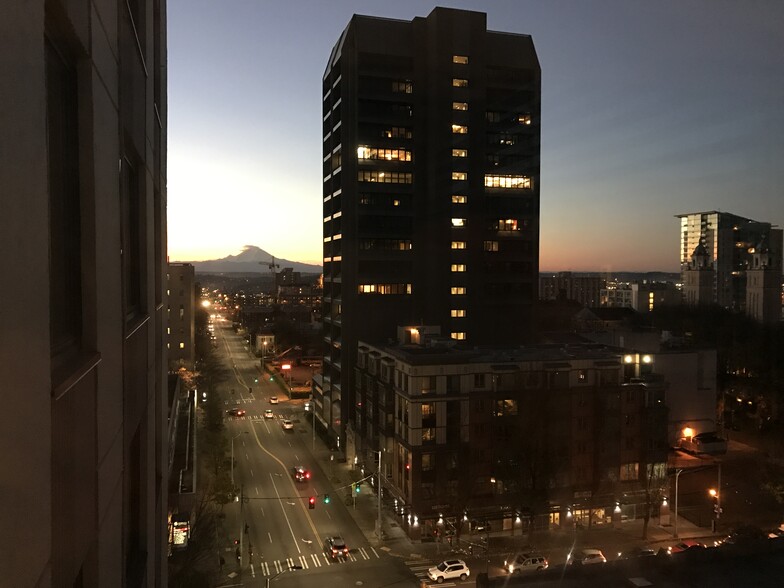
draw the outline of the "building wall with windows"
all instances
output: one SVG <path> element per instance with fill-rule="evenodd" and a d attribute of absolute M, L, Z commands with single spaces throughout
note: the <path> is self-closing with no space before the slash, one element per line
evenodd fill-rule
<path fill-rule="evenodd" d="M 674 306 L 682 304 L 682 294 L 673 282 L 641 282 L 631 284 L 631 291 L 632 295 L 631 306 L 635 311 L 642 313 L 651 312 L 656 309 L 666 306 Z"/>
<path fill-rule="evenodd" d="M 571 272 L 559 272 L 554 275 L 541 275 L 539 279 L 539 300 L 558 300 L 563 299 L 576 301 L 587 307 L 600 307 L 600 292 L 606 285 L 606 279 L 593 276 L 573 276 Z"/>
<path fill-rule="evenodd" d="M 182 366 L 193 370 L 195 357 L 195 305 L 196 301 L 195 284 L 195 269 L 192 264 L 182 263 L 168 263 L 167 268 L 168 319 L 167 326 L 167 336 L 168 358 L 170 369 L 176 369 Z"/>
<path fill-rule="evenodd" d="M 450 338 L 476 344 L 492 341 L 513 344 L 526 340 L 532 333 L 531 317 L 537 289 L 539 226 L 540 68 L 530 35 L 487 31 L 485 13 L 436 7 L 428 16 L 405 21 L 355 15 L 331 52 L 323 78 L 324 361 L 322 374 L 315 381 L 314 397 L 317 417 L 338 441 L 354 417 L 353 372 L 358 340 L 384 340 L 394 335 L 396 325 L 417 322 L 439 325 Z"/>
<path fill-rule="evenodd" d="M 18 587 L 166 586 L 167 451 L 166 322 L 166 12 L 163 0 L 98 0 L 79 2 L 33 0 L 3 3 L 0 9 L 0 49 L 3 59 L 0 135 L 4 138 L 0 163 L 0 245 L 4 283 L 0 360 L 3 370 L 3 407 L 0 444 L 0 521 L 0 577 Z"/>
<path fill-rule="evenodd" d="M 430 528 L 440 516 L 475 519 L 508 519 L 512 512 L 557 523 L 573 510 L 595 513 L 611 512 L 617 501 L 639 502 L 645 471 L 655 471 L 659 483 L 664 483 L 667 454 L 667 414 L 664 382 L 654 377 L 652 363 L 626 362 L 623 355 L 598 345 L 550 346 L 474 351 L 433 339 L 409 337 L 396 346 L 376 346 L 360 342 L 356 372 L 358 410 L 352 425 L 356 432 L 358 457 L 364 463 L 372 463 L 373 453 L 381 448 L 388 489 L 397 502 L 401 524 L 415 535 L 414 516 L 421 527 Z M 592 522 L 606 522 L 603 514 Z M 422 327 L 411 327 L 412 334 Z"/>

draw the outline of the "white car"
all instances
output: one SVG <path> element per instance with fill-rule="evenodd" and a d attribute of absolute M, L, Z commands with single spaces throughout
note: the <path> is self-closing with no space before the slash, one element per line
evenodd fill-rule
<path fill-rule="evenodd" d="M 508 559 L 504 561 L 504 568 L 511 574 L 522 574 L 531 571 L 540 571 L 549 567 L 549 563 L 545 556 L 539 554 L 523 553 Z"/>
<path fill-rule="evenodd" d="M 264 418 L 266 419 L 270 419 L 274 418 L 273 411 L 270 409 L 266 409 L 264 412 Z"/>
<path fill-rule="evenodd" d="M 278 404 L 279 402 L 278 397 L 276 396 L 271 396 L 269 399 L 270 404 Z"/>
<path fill-rule="evenodd" d="M 285 430 L 293 430 L 294 426 L 292 421 L 288 419 L 284 419 L 283 421 L 282 419 L 282 428 Z"/>
<path fill-rule="evenodd" d="M 430 568 L 427 573 L 428 577 L 432 580 L 441 583 L 445 580 L 457 579 L 464 580 L 470 576 L 470 571 L 464 560 L 447 560 L 442 562 L 437 566 Z"/>
<path fill-rule="evenodd" d="M 568 556 L 567 561 L 570 565 L 583 565 L 602 564 L 607 562 L 606 558 L 600 549 L 587 548 L 576 551 Z"/>

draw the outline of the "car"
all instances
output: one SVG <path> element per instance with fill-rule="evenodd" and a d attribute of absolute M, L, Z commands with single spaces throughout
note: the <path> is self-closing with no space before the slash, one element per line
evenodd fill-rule
<path fill-rule="evenodd" d="M 569 554 L 567 557 L 567 563 L 571 565 L 589 565 L 606 563 L 606 558 L 601 550 L 593 548 L 585 548 Z"/>
<path fill-rule="evenodd" d="M 230 416 L 238 417 L 243 416 L 246 414 L 246 410 L 239 408 L 233 408 L 226 411 L 226 414 Z"/>
<path fill-rule="evenodd" d="M 427 574 L 430 580 L 442 583 L 446 580 L 457 579 L 464 580 L 470 576 L 470 571 L 464 560 L 446 560 L 434 567 L 429 568 Z"/>
<path fill-rule="evenodd" d="M 324 544 L 324 550 L 327 556 L 335 560 L 348 557 L 349 550 L 343 538 L 339 536 L 330 536 L 325 539 Z"/>
<path fill-rule="evenodd" d="M 635 547 L 618 553 L 618 559 L 622 560 L 633 559 L 641 557 L 646 557 L 655 556 L 656 552 L 654 549 L 646 547 Z"/>
<path fill-rule="evenodd" d="M 758 527 L 751 525 L 743 525 L 733 529 L 729 535 L 718 540 L 714 541 L 714 546 L 718 547 L 723 546 L 746 544 L 758 542 L 769 537 L 769 533 L 764 532 Z"/>
<path fill-rule="evenodd" d="M 271 396 L 269 399 L 269 403 L 272 404 L 278 404 L 279 402 L 278 397 L 276 396 Z"/>
<path fill-rule="evenodd" d="M 309 412 L 311 409 L 311 403 L 309 402 L 305 402 L 304 405 L 304 411 Z"/>
<path fill-rule="evenodd" d="M 297 465 L 292 468 L 292 476 L 295 481 L 300 482 L 305 482 L 309 480 L 311 476 L 310 472 L 302 466 Z"/>
<path fill-rule="evenodd" d="M 521 553 L 506 559 L 504 562 L 504 569 L 510 574 L 521 574 L 533 571 L 540 571 L 549 567 L 549 563 L 546 557 L 540 554 L 526 553 Z"/>
<path fill-rule="evenodd" d="M 471 522 L 471 528 L 473 532 L 480 533 L 489 533 L 491 530 L 491 525 L 486 521 L 475 520 Z"/>
<path fill-rule="evenodd" d="M 697 541 L 691 540 L 684 540 L 674 545 L 667 548 L 667 552 L 670 554 L 679 553 L 692 550 L 705 549 L 706 546 L 702 543 Z"/>
<path fill-rule="evenodd" d="M 284 419 L 283 421 L 282 419 L 282 428 L 285 430 L 293 430 L 294 426 L 292 421 L 288 419 Z"/>
<path fill-rule="evenodd" d="M 272 410 L 270 409 L 266 409 L 264 412 L 264 418 L 266 419 L 270 419 L 274 418 L 274 415 Z"/>

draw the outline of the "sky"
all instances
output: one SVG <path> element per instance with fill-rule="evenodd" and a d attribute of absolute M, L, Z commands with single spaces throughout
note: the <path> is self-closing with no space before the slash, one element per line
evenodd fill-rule
<path fill-rule="evenodd" d="M 782 226 L 784 220 L 784 3 L 780 0 L 474 0 L 431 2 L 412 0 L 168 0 L 168 248 L 171 262 L 215 259 L 239 253 L 245 244 L 257 245 L 280 259 L 321 264 L 322 251 L 322 160 L 321 81 L 331 49 L 354 13 L 408 20 L 427 15 L 437 5 L 486 12 L 488 29 L 532 35 L 542 70 L 540 271 L 678 271 L 679 223 L 674 214 L 719 210 Z"/>

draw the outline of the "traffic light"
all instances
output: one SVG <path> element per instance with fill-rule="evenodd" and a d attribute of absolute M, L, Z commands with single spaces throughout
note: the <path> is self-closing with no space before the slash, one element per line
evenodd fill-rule
<path fill-rule="evenodd" d="M 312 495 L 309 499 L 309 509 L 315 509 L 316 502 L 316 498 L 313 496 Z"/>
<path fill-rule="evenodd" d="M 355 486 L 355 493 L 358 494 L 360 493 L 360 484 L 358 481 Z"/>
<path fill-rule="evenodd" d="M 330 502 L 330 498 L 329 494 L 325 494 L 323 498 L 324 505 L 325 504 L 329 504 Z"/>

